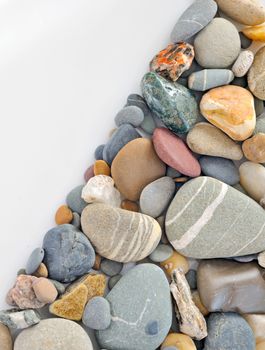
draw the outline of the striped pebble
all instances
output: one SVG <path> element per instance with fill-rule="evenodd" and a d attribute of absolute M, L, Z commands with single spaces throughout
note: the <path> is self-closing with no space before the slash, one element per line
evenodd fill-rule
<path fill-rule="evenodd" d="M 227 69 L 206 69 L 196 72 L 192 73 L 189 77 L 188 82 L 189 88 L 193 90 L 200 91 L 205 91 L 210 89 L 216 87 L 229 84 L 234 78 L 234 75 L 232 71 Z"/>

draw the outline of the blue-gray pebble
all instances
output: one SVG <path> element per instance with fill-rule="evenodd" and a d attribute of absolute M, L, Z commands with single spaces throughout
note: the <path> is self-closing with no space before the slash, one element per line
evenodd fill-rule
<path fill-rule="evenodd" d="M 234 75 L 232 71 L 228 69 L 205 69 L 200 71 L 192 73 L 189 77 L 188 84 L 190 89 L 198 91 L 204 91 L 220 86 L 224 85 L 228 85 L 234 78 Z"/>
<path fill-rule="evenodd" d="M 161 244 L 159 244 L 155 250 L 151 253 L 149 257 L 151 261 L 156 262 L 161 262 L 167 260 L 173 253 L 173 249 L 171 245 Z"/>
<path fill-rule="evenodd" d="M 79 185 L 69 192 L 69 193 L 66 198 L 66 202 L 68 206 L 73 212 L 78 212 L 76 213 L 81 214 L 84 208 L 88 205 L 81 197 L 82 190 L 84 186 L 85 185 Z"/>
<path fill-rule="evenodd" d="M 133 140 L 137 138 L 140 138 L 140 136 L 136 130 L 132 125 L 128 124 L 123 124 L 116 130 L 110 139 L 105 146 L 103 152 L 103 157 L 106 162 L 110 165 L 111 165 L 113 160 L 119 151 L 128 143 Z"/>
<path fill-rule="evenodd" d="M 41 248 L 35 248 L 28 259 L 26 266 L 26 274 L 30 275 L 34 273 L 36 271 L 43 260 L 45 254 L 43 249 Z"/>
<path fill-rule="evenodd" d="M 107 259 L 105 259 L 101 261 L 101 265 L 100 267 L 102 272 L 107 275 L 110 276 L 114 276 L 120 273 L 123 267 L 123 264 L 119 262 L 114 261 Z"/>
<path fill-rule="evenodd" d="M 119 111 L 115 118 L 115 123 L 118 127 L 124 124 L 130 124 L 135 127 L 137 127 L 141 125 L 141 124 L 144 120 L 144 114 L 142 110 L 139 107 L 135 106 L 127 106 L 125 107 Z"/>
<path fill-rule="evenodd" d="M 65 283 L 74 281 L 77 278 L 89 272 L 95 261 L 95 252 L 90 242 L 86 236 L 74 226 L 69 224 L 64 224 L 56 227 L 47 232 L 43 241 L 43 248 L 45 251 L 45 256 L 44 261 L 48 269 L 50 278 Z"/>
<path fill-rule="evenodd" d="M 102 144 L 100 145 L 95 149 L 94 156 L 96 160 L 103 160 L 103 151 L 105 146 L 106 145 Z"/>
<path fill-rule="evenodd" d="M 85 308 L 83 315 L 82 321 L 84 325 L 92 329 L 99 330 L 103 330 L 109 327 L 111 320 L 110 306 L 108 301 L 105 298 L 101 297 L 93 297 L 88 303 Z"/>
<path fill-rule="evenodd" d="M 110 290 L 115 286 L 122 277 L 123 276 L 119 274 L 119 275 L 112 276 L 109 280 L 108 282 L 108 286 Z"/>
<path fill-rule="evenodd" d="M 175 168 L 167 167 L 166 176 L 173 178 L 181 177 L 182 176 L 181 173 L 180 174 L 177 170 L 173 169 Z"/>
<path fill-rule="evenodd" d="M 225 158 L 205 156 L 202 156 L 199 160 L 204 175 L 212 177 L 217 179 L 227 184 L 232 186 L 238 183 L 239 181 L 239 174 L 238 169 L 231 160 L 225 159 Z"/>
<path fill-rule="evenodd" d="M 193 36 L 204 28 L 214 17 L 217 11 L 217 5 L 215 1 L 211 0 L 197 0 L 184 12 L 175 25 L 171 34 L 171 41 L 175 43 L 182 41 L 185 41 Z"/>
<path fill-rule="evenodd" d="M 56 289 L 59 295 L 63 294 L 64 293 L 66 288 L 65 285 L 55 280 L 49 279 L 51 283 L 52 282 Z"/>
<path fill-rule="evenodd" d="M 198 289 L 197 288 L 197 272 L 194 270 L 189 270 L 187 274 L 185 276 L 189 285 L 192 290 Z"/>
<path fill-rule="evenodd" d="M 238 314 L 234 313 L 212 313 L 209 317 L 207 322 L 208 328 L 208 336 L 205 341 L 204 350 L 222 350 L 226 349 L 237 350 L 255 350 L 255 340 L 254 335 L 252 330 L 248 324 L 243 317 Z"/>
<path fill-rule="evenodd" d="M 73 212 L 73 218 L 71 222 L 71 224 L 77 228 L 80 228 L 81 226 L 81 219 L 79 214 L 75 212 Z"/>

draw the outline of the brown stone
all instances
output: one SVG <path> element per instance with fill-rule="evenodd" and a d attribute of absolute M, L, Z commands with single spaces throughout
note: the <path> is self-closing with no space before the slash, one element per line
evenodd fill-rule
<path fill-rule="evenodd" d="M 84 179 L 87 183 L 94 175 L 94 164 L 92 165 L 85 171 L 84 175 Z"/>
<path fill-rule="evenodd" d="M 179 350 L 195 350 L 197 349 L 194 342 L 193 341 L 189 336 L 179 333 L 170 333 L 166 338 L 161 346 L 161 350 L 162 350 L 167 347 L 171 347 L 169 346 L 175 347 Z"/>
<path fill-rule="evenodd" d="M 55 301 L 57 297 L 58 293 L 53 283 L 46 278 L 41 277 L 34 281 L 33 285 L 33 289 L 37 298 L 40 302 L 47 303 L 51 303 Z"/>
<path fill-rule="evenodd" d="M 265 340 L 264 342 L 258 343 L 256 346 L 256 350 L 265 350 Z"/>
<path fill-rule="evenodd" d="M 55 215 L 55 221 L 57 225 L 59 225 L 71 223 L 71 222 L 73 218 L 73 214 L 69 207 L 67 205 L 63 205 L 59 207 Z"/>
<path fill-rule="evenodd" d="M 103 160 L 97 160 L 94 165 L 94 175 L 103 175 L 110 176 L 110 172 L 111 173 L 109 165 Z"/>
<path fill-rule="evenodd" d="M 48 271 L 46 265 L 43 263 L 41 263 L 37 270 L 34 272 L 33 276 L 38 277 L 42 277 L 47 278 L 48 276 Z"/>
<path fill-rule="evenodd" d="M 160 263 L 161 267 L 163 267 L 165 271 L 170 277 L 172 273 L 173 273 L 173 271 L 179 268 L 181 268 L 185 274 L 189 271 L 189 264 L 187 258 L 178 253 L 179 252 L 174 251 L 172 255 L 166 260 Z"/>
<path fill-rule="evenodd" d="M 13 348 L 13 343 L 10 331 L 9 330 L 6 326 L 0 323 L 0 349 L 3 350 L 12 350 Z"/>
<path fill-rule="evenodd" d="M 203 316 L 207 316 L 209 313 L 209 312 L 205 306 L 203 304 L 200 298 L 200 296 L 197 290 L 194 290 L 192 293 L 192 298 L 194 303 L 200 311 L 201 312 Z"/>
<path fill-rule="evenodd" d="M 243 151 L 246 158 L 251 161 L 257 163 L 265 163 L 265 134 L 263 133 L 258 133 L 252 137 L 244 142 L 242 146 Z"/>
<path fill-rule="evenodd" d="M 139 205 L 135 202 L 128 200 L 123 200 L 121 204 L 121 208 L 127 210 L 135 212 L 139 212 Z"/>
<path fill-rule="evenodd" d="M 255 337 L 256 343 L 264 343 L 265 346 L 265 315 L 259 314 L 245 314 L 247 315 L 243 315 L 246 320 L 252 329 Z"/>
<path fill-rule="evenodd" d="M 96 254 L 95 258 L 95 262 L 93 266 L 93 269 L 96 270 L 100 270 L 101 261 L 102 259 L 100 255 L 98 254 Z"/>

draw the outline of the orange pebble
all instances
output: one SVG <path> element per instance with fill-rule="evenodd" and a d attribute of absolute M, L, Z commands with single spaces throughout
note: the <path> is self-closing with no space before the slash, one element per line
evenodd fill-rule
<path fill-rule="evenodd" d="M 33 276 L 38 277 L 42 277 L 47 278 L 48 276 L 48 271 L 46 265 L 43 263 L 41 263 L 37 270 L 33 273 Z"/>
<path fill-rule="evenodd" d="M 123 200 L 121 204 L 121 208 L 125 210 L 136 212 L 139 212 L 139 205 L 135 202 L 128 200 Z"/>
<path fill-rule="evenodd" d="M 174 270 L 178 268 L 182 268 L 183 272 L 186 274 L 189 270 L 189 265 L 188 261 L 185 257 L 178 253 L 179 252 L 174 251 L 173 253 L 167 260 L 160 262 L 160 265 L 164 268 L 166 273 L 170 276 Z"/>
<path fill-rule="evenodd" d="M 101 256 L 97 254 L 96 253 L 95 260 L 93 268 L 95 270 L 100 270 L 101 260 Z"/>
<path fill-rule="evenodd" d="M 61 205 L 63 206 L 59 207 L 56 213 L 55 217 L 55 221 L 57 225 L 67 224 L 71 222 L 73 218 L 73 214 L 69 207 L 65 205 Z"/>
<path fill-rule="evenodd" d="M 177 178 L 172 179 L 177 183 L 183 183 L 188 181 L 190 179 L 187 177 L 181 177 Z"/>
<path fill-rule="evenodd" d="M 111 172 L 109 165 L 103 160 L 97 160 L 94 165 L 94 174 L 97 175 L 103 175 L 110 176 Z"/>

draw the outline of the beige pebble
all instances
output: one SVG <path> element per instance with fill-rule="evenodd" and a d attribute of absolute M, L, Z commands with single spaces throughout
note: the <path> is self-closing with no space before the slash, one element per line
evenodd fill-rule
<path fill-rule="evenodd" d="M 103 160 L 97 160 L 94 165 L 94 175 L 103 175 L 110 176 L 110 168 L 108 164 Z"/>
<path fill-rule="evenodd" d="M 175 251 L 174 251 L 172 255 L 166 260 L 160 263 L 160 264 L 165 270 L 168 275 L 171 276 L 172 272 L 177 269 L 180 268 L 182 269 L 185 274 L 189 271 L 189 264 L 187 259 L 183 256 Z"/>
<path fill-rule="evenodd" d="M 43 263 L 41 263 L 37 270 L 34 272 L 33 276 L 38 277 L 42 277 L 47 278 L 48 276 L 48 271 L 46 265 Z"/>
<path fill-rule="evenodd" d="M 161 346 L 161 350 L 162 350 L 167 347 L 174 346 L 179 350 L 196 350 L 196 348 L 195 344 L 192 339 L 188 336 L 180 333 L 170 333 L 166 338 Z"/>
<path fill-rule="evenodd" d="M 258 51 L 255 56 L 254 61 L 248 73 L 248 85 L 253 95 L 262 100 L 265 100 L 265 77 L 264 73 L 265 65 L 265 47 L 264 47 L 259 50 Z"/>
<path fill-rule="evenodd" d="M 63 205 L 59 207 L 55 215 L 55 221 L 57 225 L 67 224 L 71 222 L 73 218 L 73 214 L 69 207 L 67 205 Z"/>
<path fill-rule="evenodd" d="M 38 300 L 44 303 L 51 303 L 55 301 L 57 297 L 58 293 L 53 283 L 51 282 L 46 278 L 41 277 L 34 281 L 33 285 L 33 289 Z"/>
<path fill-rule="evenodd" d="M 245 314 L 244 317 L 249 324 L 253 331 L 255 337 L 256 343 L 261 343 L 262 341 L 265 345 L 265 315 L 261 314 Z"/>
<path fill-rule="evenodd" d="M 265 350 L 265 340 L 264 342 L 258 343 L 256 346 L 256 350 Z"/>
<path fill-rule="evenodd" d="M 240 179 L 240 183 L 241 185 L 248 194 L 251 197 L 258 202 L 259 202 L 264 198 L 265 192 L 265 167 L 260 164 L 255 163 L 251 162 L 244 162 L 239 168 Z"/>
<path fill-rule="evenodd" d="M 12 350 L 13 348 L 13 343 L 10 331 L 9 330 L 6 326 L 0 323 L 0 350 Z"/>
<path fill-rule="evenodd" d="M 246 158 L 251 161 L 257 163 L 265 163 L 265 134 L 263 133 L 258 133 L 252 137 L 244 142 L 242 146 L 243 152 Z"/>
<path fill-rule="evenodd" d="M 232 68 L 233 74 L 234 72 L 235 77 L 242 77 L 246 75 L 250 68 L 254 60 L 254 55 L 252 51 L 248 50 L 245 50 L 241 52 L 237 59 Z"/>

